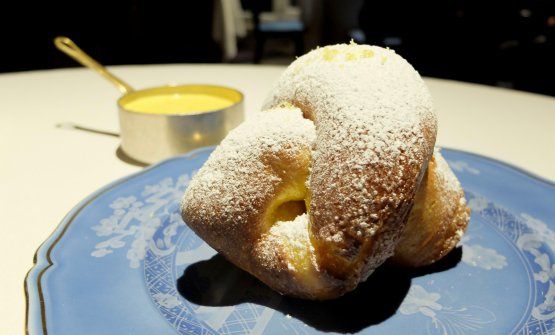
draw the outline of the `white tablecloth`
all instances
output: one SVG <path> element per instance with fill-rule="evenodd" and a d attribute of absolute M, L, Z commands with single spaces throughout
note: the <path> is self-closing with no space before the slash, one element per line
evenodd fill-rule
<path fill-rule="evenodd" d="M 141 169 L 119 160 L 115 155 L 119 138 L 83 131 L 55 127 L 60 123 L 72 123 L 85 127 L 117 132 L 118 124 L 115 102 L 119 95 L 118 91 L 95 74 L 85 69 L 70 69 L 0 75 L 0 205 L 2 216 L 0 240 L 0 262 L 4 270 L 0 277 L 0 316 L 0 334 L 17 334 L 23 330 L 25 308 L 23 279 L 32 262 L 34 252 L 53 230 L 64 215 L 80 200 L 103 185 Z M 555 98 L 502 89 L 435 79 L 427 79 L 440 117 L 438 145 L 465 150 L 496 158 L 515 165 L 550 180 L 555 180 Z M 163 65 L 159 66 L 125 66 L 111 68 L 116 74 L 138 88 L 142 88 L 171 83 L 215 83 L 237 88 L 246 94 L 246 117 L 259 107 L 283 67 L 229 65 Z"/>

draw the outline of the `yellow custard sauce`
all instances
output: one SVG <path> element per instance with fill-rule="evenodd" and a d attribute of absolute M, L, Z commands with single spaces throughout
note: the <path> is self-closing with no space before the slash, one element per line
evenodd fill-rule
<path fill-rule="evenodd" d="M 154 114 L 177 114 L 179 115 L 225 109 L 236 102 L 225 97 L 202 93 L 189 93 L 178 93 L 147 95 L 141 96 L 127 102 L 123 105 L 125 109 L 135 112 Z"/>

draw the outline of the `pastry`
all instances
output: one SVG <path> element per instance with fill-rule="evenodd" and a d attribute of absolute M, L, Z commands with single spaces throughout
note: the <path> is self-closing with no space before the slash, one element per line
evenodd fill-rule
<path fill-rule="evenodd" d="M 464 197 L 458 202 L 460 208 L 444 212 L 461 214 L 448 217 L 430 214 L 428 204 L 415 205 L 415 196 L 421 184 L 443 189 L 447 178 L 433 178 L 432 169 L 422 183 L 434 151 L 437 123 L 430 94 L 417 72 L 401 57 L 391 50 L 370 46 L 351 44 L 319 48 L 296 60 L 283 74 L 269 96 L 262 111 L 229 133 L 191 182 L 182 200 L 182 214 L 185 221 L 201 238 L 231 261 L 281 293 L 308 299 L 332 299 L 352 290 L 395 252 L 394 261 L 411 266 L 428 264 L 440 258 L 457 243 L 468 220 Z M 421 201 L 434 201 L 442 192 L 419 192 Z M 412 250 L 418 250 L 426 260 L 407 261 Z M 429 229 L 420 235 L 419 226 L 429 218 L 441 223 L 426 223 Z M 436 171 L 438 156 L 429 165 Z M 405 249 L 399 246 L 400 239 L 408 241 Z M 454 218 L 459 219 L 452 230 L 450 225 Z M 437 237 L 433 243 L 426 243 L 430 236 Z M 409 215 L 414 205 L 418 213 Z M 435 235 L 434 230 L 443 231 Z"/>

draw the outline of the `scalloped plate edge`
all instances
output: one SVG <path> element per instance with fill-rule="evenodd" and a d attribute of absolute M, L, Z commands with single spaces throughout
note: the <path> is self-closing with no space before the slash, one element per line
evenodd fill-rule
<path fill-rule="evenodd" d="M 183 159 L 193 159 L 200 153 L 213 150 L 214 146 L 197 149 L 180 156 L 173 157 L 162 161 L 148 167 L 142 170 L 116 180 L 102 187 L 88 196 L 71 209 L 52 232 L 38 248 L 34 255 L 33 261 L 33 265 L 27 273 L 24 280 L 24 292 L 26 305 L 25 310 L 25 333 L 29 334 L 30 329 L 35 332 L 40 331 L 44 335 L 48 334 L 46 323 L 46 319 L 44 301 L 44 295 L 42 291 L 41 279 L 47 270 L 54 265 L 50 256 L 58 241 L 62 238 L 75 217 L 90 203 L 113 188 L 131 179 L 155 169 L 172 161 Z M 475 157 L 479 159 L 486 160 L 525 176 L 534 181 L 541 182 L 546 186 L 555 188 L 555 183 L 545 178 L 539 176 L 524 169 L 497 159 L 478 154 L 456 149 L 442 148 L 452 152 L 456 152 Z"/>

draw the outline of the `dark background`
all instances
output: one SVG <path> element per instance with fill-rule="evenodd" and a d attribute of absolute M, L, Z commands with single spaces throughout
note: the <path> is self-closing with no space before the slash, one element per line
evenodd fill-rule
<path fill-rule="evenodd" d="M 424 75 L 500 86 L 546 94 L 555 95 L 554 35 L 555 29 L 555 0 L 484 0 L 402 1 L 324 0 L 318 2 L 316 19 L 305 22 L 303 51 L 307 51 L 314 46 L 348 41 L 352 38 L 363 43 L 389 46 L 406 58 Z M 5 72 L 77 66 L 75 62 L 55 49 L 51 40 L 58 35 L 70 36 L 83 49 L 104 64 L 131 64 L 200 62 L 209 63 L 222 61 L 222 49 L 212 38 L 213 0 L 198 1 L 138 0 L 111 1 L 101 0 L 88 2 L 66 1 L 21 2 L 4 4 L 0 10 L 0 30 L 2 45 L 0 52 L 0 72 Z M 266 46 L 262 63 L 287 63 L 294 59 L 294 52 L 287 38 L 279 38 Z M 257 36 L 255 28 L 247 37 L 239 41 L 240 52 L 236 58 L 228 61 L 236 63 L 252 63 Z M 271 8 L 270 0 L 242 0 L 244 10 L 267 10 Z M 301 5 L 302 0 L 292 1 Z"/>

